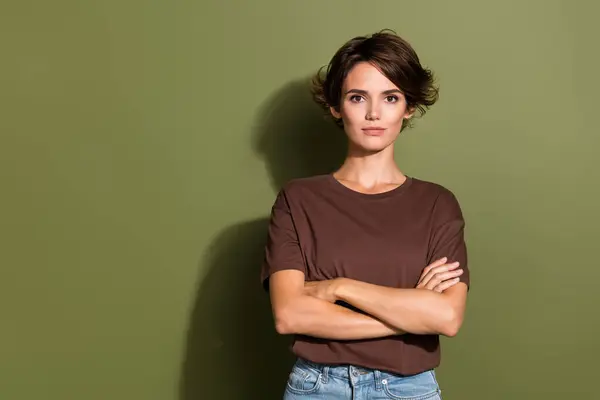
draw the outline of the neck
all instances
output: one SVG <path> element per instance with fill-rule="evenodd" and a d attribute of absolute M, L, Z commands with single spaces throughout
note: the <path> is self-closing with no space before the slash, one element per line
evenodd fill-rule
<path fill-rule="evenodd" d="M 355 182 L 367 188 L 376 186 L 380 184 L 400 184 L 404 181 L 405 177 L 398 167 L 394 159 L 394 147 L 391 145 L 386 148 L 378 152 L 366 152 L 362 150 L 349 149 L 348 154 L 343 164 L 333 175 L 338 179 L 348 181 Z"/>

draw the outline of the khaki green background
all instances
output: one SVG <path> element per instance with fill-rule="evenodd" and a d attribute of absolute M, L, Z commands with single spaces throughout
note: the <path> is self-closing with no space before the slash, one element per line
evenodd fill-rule
<path fill-rule="evenodd" d="M 0 398 L 4 400 L 110 400 L 280 399 L 289 367 L 288 341 L 275 335 L 266 298 L 257 279 L 268 216 L 276 191 L 288 179 L 332 170 L 343 151 L 340 133 L 322 118 L 308 96 L 305 80 L 351 37 L 391 27 L 413 44 L 424 63 L 436 72 L 441 89 L 440 102 L 398 141 L 397 160 L 407 174 L 446 185 L 459 197 L 467 220 L 472 282 L 466 323 L 457 338 L 443 340 L 443 363 L 438 373 L 445 400 L 595 398 L 600 328 L 598 286 L 599 163 L 595 160 L 600 142 L 597 126 L 600 60 L 597 50 L 599 6 L 587 1 L 311 1 L 67 1 L 5 1 L 0 6 L 0 184 Z"/>

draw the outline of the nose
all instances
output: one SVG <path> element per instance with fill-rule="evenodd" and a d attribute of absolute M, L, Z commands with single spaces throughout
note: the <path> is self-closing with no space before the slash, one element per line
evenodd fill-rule
<path fill-rule="evenodd" d="M 379 113 L 376 109 L 375 105 L 373 104 L 371 104 L 371 105 L 367 111 L 366 116 L 365 116 L 367 120 L 378 120 L 379 118 Z"/>

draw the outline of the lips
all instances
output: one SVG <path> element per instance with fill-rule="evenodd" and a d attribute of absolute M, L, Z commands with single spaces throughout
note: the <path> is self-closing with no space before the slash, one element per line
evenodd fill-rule
<path fill-rule="evenodd" d="M 371 127 L 367 128 L 363 128 L 362 131 L 366 134 L 372 136 L 379 136 L 383 134 L 385 130 L 384 128 L 378 127 Z"/>

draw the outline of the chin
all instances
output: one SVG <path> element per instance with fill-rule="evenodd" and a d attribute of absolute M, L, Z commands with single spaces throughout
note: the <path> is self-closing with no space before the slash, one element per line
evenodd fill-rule
<path fill-rule="evenodd" d="M 364 140 L 353 141 L 353 147 L 357 150 L 372 153 L 376 153 L 384 150 L 390 146 L 393 145 L 393 141 L 390 141 L 389 138 L 377 137 L 378 138 L 368 138 Z"/>
<path fill-rule="evenodd" d="M 360 144 L 353 144 L 355 145 L 353 147 L 357 150 L 361 152 L 373 153 L 377 153 L 382 151 L 386 149 L 391 145 L 389 144 L 386 145 L 382 144 L 374 144 L 366 143 L 368 144 L 362 143 L 358 143 Z"/>

